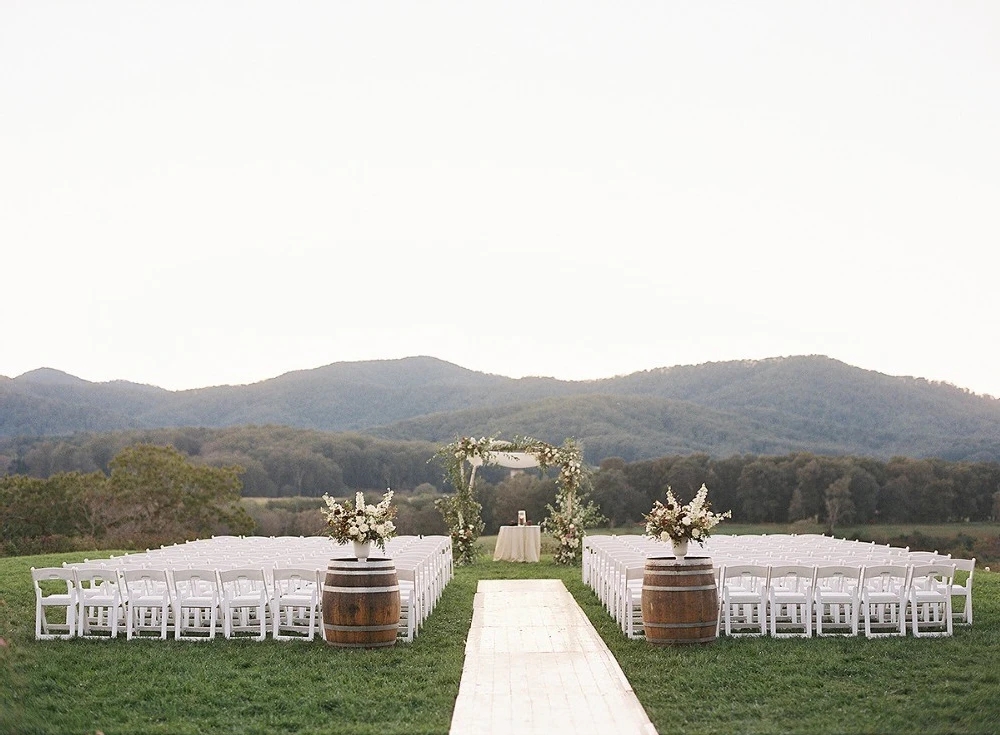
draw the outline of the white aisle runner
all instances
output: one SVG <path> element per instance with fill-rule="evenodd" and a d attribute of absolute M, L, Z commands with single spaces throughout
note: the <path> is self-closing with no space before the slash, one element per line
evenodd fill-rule
<path fill-rule="evenodd" d="M 462 678 L 451 725 L 450 735 L 482 735 L 486 733 L 545 734 L 571 732 L 575 735 L 604 735 L 657 734 L 618 664 L 586 616 L 560 580 L 480 580 L 475 597 L 473 619 L 468 639 Z"/>

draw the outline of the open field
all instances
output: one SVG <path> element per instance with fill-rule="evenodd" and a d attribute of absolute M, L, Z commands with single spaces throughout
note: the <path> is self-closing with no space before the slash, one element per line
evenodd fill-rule
<path fill-rule="evenodd" d="M 1000 523 L 970 522 L 964 523 L 920 524 L 871 524 L 838 526 L 834 534 L 838 537 L 851 538 L 862 538 L 869 540 L 916 534 L 938 537 L 965 535 L 977 538 L 982 538 L 1000 535 Z M 826 533 L 826 525 L 803 521 L 794 523 L 774 524 L 750 524 L 727 520 L 715 530 L 715 533 L 740 535 L 746 534 L 809 533 Z M 644 533 L 645 525 L 637 525 L 614 528 L 588 529 L 587 533 L 607 534 Z"/>
<path fill-rule="evenodd" d="M 951 523 L 947 524 L 896 524 L 849 526 L 837 530 L 836 536 L 898 546 L 909 546 L 911 550 L 934 551 L 940 550 L 962 558 L 975 558 L 985 564 L 1000 564 L 1000 523 Z M 727 520 L 716 532 L 733 535 L 794 533 L 799 534 L 824 533 L 825 529 L 823 525 L 801 522 L 790 524 L 743 524 Z M 588 529 L 587 534 L 643 534 L 646 526 L 634 525 L 614 528 Z M 492 552 L 496 539 L 495 535 L 481 537 L 480 541 L 483 549 Z M 550 553 L 555 549 L 552 538 L 542 534 L 542 551 Z"/>
<path fill-rule="evenodd" d="M 914 551 L 938 551 L 948 553 L 957 558 L 975 558 L 983 564 L 1000 564 L 1000 523 L 981 523 L 905 524 L 890 524 L 846 525 L 836 530 L 834 536 L 910 548 Z M 718 529 L 718 533 L 737 535 L 754 534 L 823 534 L 826 529 L 820 524 L 801 522 L 786 524 L 748 524 L 728 521 Z M 587 533 L 600 534 L 643 534 L 645 526 L 636 525 L 611 529 L 591 529 Z"/>
<path fill-rule="evenodd" d="M 465 636 L 471 621 L 473 595 L 479 578 L 562 578 L 614 653 L 661 735 L 672 733 L 994 733 L 1000 731 L 1000 674 L 992 654 L 1000 643 L 1000 575 L 977 570 L 975 584 L 976 623 L 972 628 L 958 628 L 950 639 L 722 639 L 706 647 L 662 650 L 625 638 L 574 568 L 557 567 L 547 555 L 540 564 L 495 563 L 486 559 L 459 570 L 415 642 L 380 651 L 337 651 L 322 643 L 225 641 L 197 643 L 168 641 L 33 641 L 34 610 L 29 568 L 99 556 L 93 553 L 0 559 L 0 665 L 0 733 L 380 733 L 447 733 L 461 675 Z"/>

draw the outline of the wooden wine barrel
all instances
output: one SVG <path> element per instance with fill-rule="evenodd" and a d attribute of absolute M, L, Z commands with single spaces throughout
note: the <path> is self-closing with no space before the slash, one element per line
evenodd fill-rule
<path fill-rule="evenodd" d="M 365 562 L 352 559 L 332 559 L 326 573 L 322 591 L 323 633 L 325 641 L 331 646 L 349 648 L 370 648 L 391 646 L 395 644 L 400 618 L 400 596 L 398 579 L 393 559 L 369 558 Z"/>
<path fill-rule="evenodd" d="M 708 557 L 661 557 L 646 559 L 641 597 L 643 625 L 646 640 L 652 645 L 680 645 L 709 643 L 715 640 L 719 614 L 718 594 L 712 562 Z"/>

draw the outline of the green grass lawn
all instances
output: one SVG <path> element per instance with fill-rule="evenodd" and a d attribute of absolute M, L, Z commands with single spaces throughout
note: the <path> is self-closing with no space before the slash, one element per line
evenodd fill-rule
<path fill-rule="evenodd" d="M 721 639 L 708 646 L 664 650 L 626 639 L 575 569 L 556 566 L 547 555 L 539 565 L 483 561 L 460 569 L 415 642 L 376 652 L 333 649 L 323 643 L 227 641 L 34 641 L 34 606 L 29 567 L 55 565 L 96 553 L 0 559 L 0 673 L 0 733 L 379 733 L 446 733 L 460 682 L 465 638 L 471 622 L 473 596 L 479 578 L 562 578 L 612 650 L 661 735 L 672 733 L 1000 733 L 1000 683 L 996 655 L 1000 641 L 1000 575 L 977 570 L 974 589 L 976 622 L 947 639 Z"/>

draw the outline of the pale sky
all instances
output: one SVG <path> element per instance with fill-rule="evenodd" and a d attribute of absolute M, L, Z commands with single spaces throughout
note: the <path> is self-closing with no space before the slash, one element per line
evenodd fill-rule
<path fill-rule="evenodd" d="M 552 2 L 122 1 L 0 0 L 0 259 L 3 312 L 0 376 L 51 366 L 92 381 L 124 379 L 176 389 L 251 382 L 335 362 L 429 355 L 489 374 L 587 380 L 671 365 L 818 353 L 889 375 L 917 375 L 1000 397 L 1000 40 L 1000 2 L 838 1 L 738 2 Z"/>

